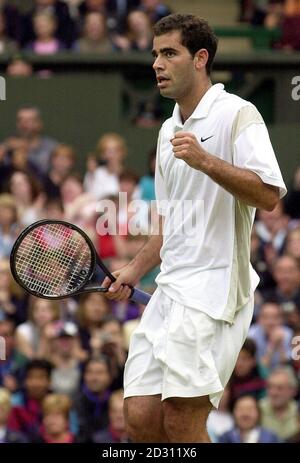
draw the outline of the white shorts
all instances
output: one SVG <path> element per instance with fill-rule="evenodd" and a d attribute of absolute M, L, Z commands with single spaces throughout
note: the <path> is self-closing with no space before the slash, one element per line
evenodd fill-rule
<path fill-rule="evenodd" d="M 125 366 L 124 379 L 124 397 L 161 394 L 161 400 L 171 397 L 196 397 L 208 395 L 213 406 L 217 408 L 224 389 L 233 371 L 238 355 L 247 336 L 253 313 L 254 302 L 252 297 L 246 305 L 238 311 L 233 325 L 221 320 L 215 320 L 202 312 L 179 304 L 167 296 L 158 288 L 153 295 L 142 316 L 140 323 L 131 336 L 128 358 Z"/>

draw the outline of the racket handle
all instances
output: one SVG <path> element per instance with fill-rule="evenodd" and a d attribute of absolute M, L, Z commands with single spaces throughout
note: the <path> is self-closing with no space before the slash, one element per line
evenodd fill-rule
<path fill-rule="evenodd" d="M 141 290 L 136 288 L 132 288 L 132 290 L 130 298 L 133 302 L 144 304 L 142 305 L 147 305 L 150 300 L 151 296 L 151 295 Z M 99 281 L 103 281 L 106 276 L 107 276 L 102 269 L 98 266 L 97 267 L 95 271 L 95 275 L 98 280 Z M 115 278 L 114 280 L 111 281 L 115 281 Z"/>
<path fill-rule="evenodd" d="M 147 305 L 151 298 L 151 295 L 141 290 L 136 288 L 132 288 L 132 292 L 130 298 L 132 301 L 143 304 L 143 305 Z"/>

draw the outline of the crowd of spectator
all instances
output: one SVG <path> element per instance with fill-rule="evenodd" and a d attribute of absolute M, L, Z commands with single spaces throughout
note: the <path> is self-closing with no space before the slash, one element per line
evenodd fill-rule
<path fill-rule="evenodd" d="M 141 178 L 133 171 L 126 170 L 125 161 L 130 155 L 125 138 L 117 133 L 106 133 L 101 136 L 93 152 L 86 154 L 86 169 L 83 177 L 75 170 L 77 154 L 73 147 L 46 136 L 40 108 L 27 106 L 17 110 L 15 133 L 0 143 L 0 336 L 6 340 L 6 359 L 0 361 L 0 442 L 127 442 L 128 437 L 124 428 L 122 380 L 130 336 L 143 312 L 143 307 L 131 302 L 109 302 L 101 293 L 92 293 L 56 302 L 30 297 L 14 282 L 10 273 L 9 256 L 15 239 L 22 229 L 36 220 L 44 218 L 65 219 L 78 225 L 88 233 L 99 253 L 113 271 L 128 263 L 146 241 L 155 214 L 153 205 L 154 193 L 155 148 L 149 154 L 149 172 Z M 215 442 L 275 442 L 299 439 L 300 320 L 300 165 L 286 197 L 272 212 L 258 211 L 251 238 L 251 262 L 261 278 L 255 297 L 255 311 L 248 338 L 240 353 L 231 379 L 222 399 L 220 410 L 211 413 L 208 423 L 209 432 Z M 157 268 L 139 283 L 144 290 L 154 292 Z M 117 225 L 109 212 L 102 221 L 104 233 L 98 225 L 108 199 L 116 211 Z M 132 233 L 129 225 L 135 220 L 139 225 L 139 234 Z M 143 207 L 131 209 L 139 198 Z"/>
<path fill-rule="evenodd" d="M 277 28 L 281 31 L 281 35 L 280 39 L 274 42 L 273 47 L 277 49 L 294 50 L 300 50 L 300 4 L 299 0 L 240 0 L 240 11 L 239 20 L 243 22 L 247 22 L 255 26 L 263 26 L 269 29 Z"/>
<path fill-rule="evenodd" d="M 168 6 L 158 0 L 125 0 L 121 1 L 109 0 L 85 0 L 78 2 L 71 0 L 35 0 L 32 10 L 25 14 L 4 0 L 0 4 L 0 53 L 7 53 L 12 54 L 19 50 L 30 51 L 40 55 L 56 53 L 63 50 L 71 50 L 81 53 L 107 53 L 116 50 L 151 50 L 152 27 L 155 22 L 171 12 Z"/>
<path fill-rule="evenodd" d="M 19 75 L 26 76 L 33 74 L 32 64 L 25 59 L 26 52 L 32 52 L 39 55 L 53 55 L 61 51 L 75 52 L 85 54 L 101 54 L 118 52 L 139 51 L 150 51 L 152 46 L 152 33 L 153 23 L 172 12 L 172 5 L 170 1 L 156 0 L 32 0 L 32 9 L 25 13 L 5 0 L 0 0 L 0 54 L 6 54 L 11 57 L 7 70 L 7 74 L 13 76 Z M 293 50 L 300 50 L 300 4 L 298 0 L 239 0 L 238 4 L 240 9 L 238 22 L 247 22 L 255 26 L 263 26 L 268 29 L 281 29 L 281 36 L 273 42 L 273 47 L 278 49 Z"/>

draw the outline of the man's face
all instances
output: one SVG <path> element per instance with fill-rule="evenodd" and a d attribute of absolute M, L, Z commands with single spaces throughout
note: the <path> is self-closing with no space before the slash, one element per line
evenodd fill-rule
<path fill-rule="evenodd" d="M 159 36 L 154 37 L 153 44 L 153 49 L 152 53 L 155 60 L 153 66 L 154 71 L 155 71 L 159 89 L 162 96 L 174 99 L 177 101 L 180 100 L 190 93 L 196 83 L 196 79 L 197 73 L 194 64 L 194 59 L 187 48 L 181 44 L 181 31 L 173 31 L 172 32 Z"/>
<path fill-rule="evenodd" d="M 279 287 L 284 291 L 291 291 L 295 290 L 299 287 L 300 281 L 300 272 L 296 262 L 291 257 L 285 256 L 286 257 L 281 257 L 278 261 L 275 266 L 274 274 L 274 278 Z"/>
<path fill-rule="evenodd" d="M 50 387 L 50 379 L 46 371 L 37 368 L 29 371 L 25 380 L 26 387 L 29 397 L 38 400 L 40 400 L 45 397 Z"/>
<path fill-rule="evenodd" d="M 111 378 L 109 373 L 108 368 L 105 363 L 95 362 L 91 362 L 87 367 L 84 375 L 84 379 L 87 386 L 91 391 L 98 394 L 102 393 L 110 386 L 111 382 Z"/>
<path fill-rule="evenodd" d="M 17 129 L 19 133 L 22 137 L 32 136 L 41 132 L 42 126 L 41 121 L 37 112 L 33 109 L 23 109 L 18 111 L 17 116 Z"/>
<path fill-rule="evenodd" d="M 268 381 L 267 387 L 267 391 L 271 404 L 274 409 L 283 407 L 287 405 L 294 395 L 294 388 L 290 385 L 288 376 L 283 373 L 276 373 L 278 374 L 271 375 Z"/>
<path fill-rule="evenodd" d="M 263 328 L 267 334 L 271 334 L 273 330 L 281 326 L 282 322 L 282 318 L 280 310 L 276 304 L 269 303 L 265 303 L 262 308 L 259 317 L 259 323 Z"/>
<path fill-rule="evenodd" d="M 259 415 L 258 411 L 257 406 L 254 399 L 250 397 L 245 397 L 239 399 L 234 408 L 234 416 L 236 424 L 239 429 L 243 431 L 248 431 L 254 428 L 257 424 L 259 419 Z"/>
<path fill-rule="evenodd" d="M 255 363 L 255 358 L 251 356 L 249 352 L 248 352 L 244 349 L 242 349 L 239 354 L 234 371 L 235 375 L 240 378 L 246 377 L 246 376 L 250 374 L 254 367 L 256 362 Z"/>

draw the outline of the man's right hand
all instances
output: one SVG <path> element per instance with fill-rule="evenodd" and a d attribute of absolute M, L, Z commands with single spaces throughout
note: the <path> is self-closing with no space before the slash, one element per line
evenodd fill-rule
<path fill-rule="evenodd" d="M 108 292 L 102 293 L 110 300 L 123 301 L 130 298 L 131 294 L 131 288 L 136 284 L 140 276 L 140 272 L 131 264 L 129 264 L 124 267 L 112 273 L 112 274 L 116 279 L 116 281 L 112 283 L 109 277 L 106 277 L 102 283 L 102 287 L 108 288 Z"/>

